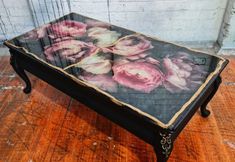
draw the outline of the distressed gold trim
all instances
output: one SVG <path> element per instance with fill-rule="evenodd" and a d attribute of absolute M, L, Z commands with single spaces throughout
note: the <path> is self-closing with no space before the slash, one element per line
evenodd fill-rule
<path fill-rule="evenodd" d="M 63 70 L 66 70 L 73 67 L 77 65 L 79 63 L 74 63 L 76 64 L 72 64 L 68 66 L 67 65 L 64 69 L 63 67 Z"/>
<path fill-rule="evenodd" d="M 160 120 L 153 116 L 147 113 L 142 111 L 136 107 L 121 101 L 117 99 L 108 93 L 100 89 L 99 88 L 79 79 L 63 70 L 63 69 L 48 63 L 44 60 L 40 58 L 35 54 L 28 51 L 26 48 L 14 45 L 8 41 L 5 41 L 5 44 L 10 47 L 15 47 L 13 48 L 21 49 L 26 53 L 30 55 L 41 62 L 57 70 L 58 70 L 68 76 L 73 80 L 79 84 L 83 86 L 89 87 L 94 89 L 98 92 L 101 93 L 106 96 L 109 97 L 112 102 L 120 106 L 124 105 L 141 115 L 143 115 L 150 119 L 151 121 L 157 125 L 161 126 L 163 128 L 167 128 L 172 125 L 177 118 L 187 107 L 191 103 L 197 98 L 201 91 L 205 88 L 208 83 L 212 78 L 214 76 L 219 73 L 220 69 L 221 69 L 223 64 L 226 60 L 223 57 L 208 53 L 197 50 L 191 49 L 187 47 L 170 42 L 164 41 L 154 37 L 139 33 L 137 33 L 134 31 L 127 29 L 129 31 L 136 33 L 136 35 L 142 35 L 149 38 L 159 41 L 178 46 L 178 47 L 182 47 L 190 51 L 196 52 L 197 53 L 201 53 L 219 58 L 220 60 L 215 70 L 211 73 L 210 74 L 205 81 L 199 88 L 195 93 L 180 109 L 177 113 L 175 113 L 171 120 L 166 124 L 160 121 Z M 113 24 L 107 23 L 111 25 Z M 126 28 L 120 27 L 124 29 Z"/>

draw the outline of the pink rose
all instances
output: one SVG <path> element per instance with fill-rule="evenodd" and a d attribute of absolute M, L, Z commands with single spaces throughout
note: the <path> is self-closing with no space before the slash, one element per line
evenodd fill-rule
<path fill-rule="evenodd" d="M 88 32 L 88 38 L 89 36 L 92 40 L 96 40 L 96 46 L 101 47 L 108 47 L 112 45 L 116 40 L 117 42 L 117 40 L 121 34 L 116 32 L 117 31 L 112 31 L 105 28 L 99 27 L 94 27 L 89 29 L 88 28 L 87 34 Z"/>
<path fill-rule="evenodd" d="M 112 92 L 116 92 L 117 90 L 117 83 L 113 80 L 111 76 L 100 74 L 102 75 L 95 75 L 87 73 L 84 75 L 78 77 L 83 80 L 84 80 L 89 83 L 96 86 L 101 89 L 107 91 Z"/>
<path fill-rule="evenodd" d="M 82 59 L 78 63 L 70 65 L 63 69 L 67 69 L 73 67 L 77 67 L 81 68 L 86 71 L 93 74 L 103 74 L 108 73 L 111 69 L 111 61 L 105 57 L 101 55 L 95 54 L 88 56 Z"/>
<path fill-rule="evenodd" d="M 146 58 L 149 54 L 147 53 L 139 53 L 141 54 L 133 55 L 124 57 L 122 58 L 127 58 L 125 59 L 136 61 L 137 60 Z"/>
<path fill-rule="evenodd" d="M 171 58 L 167 57 L 163 59 L 163 67 L 165 68 L 166 74 L 164 85 L 166 89 L 173 93 L 175 92 L 179 92 L 183 90 L 192 90 L 199 86 L 202 82 L 201 78 L 203 77 L 204 73 L 204 71 L 194 64 L 192 60 L 190 60 L 189 55 L 185 53 L 178 53 L 178 55 L 174 57 Z"/>
<path fill-rule="evenodd" d="M 50 26 L 50 24 L 47 24 L 43 25 L 39 27 L 38 28 L 26 33 L 23 37 L 22 39 L 27 40 L 36 40 L 42 38 L 47 35 L 47 30 Z"/>
<path fill-rule="evenodd" d="M 54 59 L 54 55 L 58 54 L 62 57 L 67 59 L 73 62 L 75 62 L 79 59 L 84 56 L 88 56 L 93 54 L 97 52 L 98 50 L 97 46 L 96 48 L 92 43 L 86 43 L 81 41 L 75 40 L 67 40 L 63 41 L 52 44 L 52 46 L 46 47 L 45 51 L 44 52 L 48 60 L 52 60 Z"/>
<path fill-rule="evenodd" d="M 134 89 L 138 91 L 143 91 L 141 92 L 149 93 L 154 89 L 161 85 L 163 80 L 163 75 L 161 71 L 155 66 L 151 64 L 144 62 L 129 62 L 129 63 L 118 65 L 114 65 L 113 68 L 114 75 L 113 78 L 115 81 L 124 86 Z"/>
<path fill-rule="evenodd" d="M 117 39 L 122 35 L 116 31 L 112 31 L 110 27 L 111 25 L 106 23 L 95 20 L 88 19 L 84 21 L 87 25 L 87 29 L 88 27 L 87 33 L 88 37 L 95 41 L 97 43 L 93 43 L 97 46 L 102 48 L 103 47 L 108 47 L 112 45 L 113 43 L 117 41 Z"/>
<path fill-rule="evenodd" d="M 104 52 L 109 52 L 120 55 L 125 56 L 130 56 L 139 54 L 144 52 L 148 50 L 153 48 L 150 41 L 146 40 L 143 36 L 139 35 L 131 35 L 121 38 L 116 42 L 115 42 L 113 46 L 107 48 L 103 48 Z"/>
<path fill-rule="evenodd" d="M 85 21 L 86 25 L 87 23 L 88 28 L 91 27 L 98 27 L 107 28 L 111 26 L 110 24 L 104 22 L 98 21 L 96 20 L 88 19 L 86 20 Z"/>
<path fill-rule="evenodd" d="M 47 29 L 52 25 L 48 24 L 44 24 L 46 25 L 43 25 L 37 29 L 36 28 L 38 38 L 42 38 L 47 35 Z"/>
<path fill-rule="evenodd" d="M 79 37 L 83 36 L 86 32 L 86 29 L 87 25 L 83 23 L 75 21 L 69 20 L 65 20 L 51 25 L 50 29 L 52 33 L 50 36 L 52 38 L 64 37 L 68 36 L 75 37 Z"/>
<path fill-rule="evenodd" d="M 159 66 L 158 67 L 160 66 L 160 62 L 156 59 L 152 57 L 148 56 L 150 55 L 146 53 L 140 53 L 142 54 L 135 55 L 124 57 L 120 57 L 114 60 L 114 65 L 119 65 L 124 64 L 130 62 L 144 62 L 149 63 L 155 65 Z"/>

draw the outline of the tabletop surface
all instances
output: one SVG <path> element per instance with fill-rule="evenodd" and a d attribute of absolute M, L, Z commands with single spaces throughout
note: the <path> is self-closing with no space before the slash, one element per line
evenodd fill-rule
<path fill-rule="evenodd" d="M 57 20 L 42 26 L 15 38 L 9 41 L 12 45 L 23 47 L 27 50 L 26 54 L 32 55 L 53 67 L 61 69 L 65 74 L 69 74 L 86 83 L 90 86 L 96 88 L 114 98 L 155 121 L 159 124 L 164 125 L 170 124 L 182 112 L 186 109 L 189 103 L 193 101 L 213 75 L 217 73 L 220 65 L 225 61 L 222 58 L 196 51 L 167 42 L 156 39 L 119 27 L 77 14 L 72 13 Z"/>

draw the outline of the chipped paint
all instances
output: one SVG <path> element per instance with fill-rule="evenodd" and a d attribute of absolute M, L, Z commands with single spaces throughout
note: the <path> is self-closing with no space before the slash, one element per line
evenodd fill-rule
<path fill-rule="evenodd" d="M 12 74 L 0 74 L 0 78 L 15 78 L 16 76 L 16 74 L 14 73 Z"/>
<path fill-rule="evenodd" d="M 235 82 L 224 82 L 224 85 L 229 86 L 235 86 Z"/>
<path fill-rule="evenodd" d="M 27 125 L 27 122 L 23 122 L 23 123 L 20 124 L 23 125 L 25 125 L 23 126 Z"/>
<path fill-rule="evenodd" d="M 230 147 L 231 148 L 235 150 L 235 142 L 228 139 L 226 139 L 225 138 L 224 143 Z"/>
<path fill-rule="evenodd" d="M 93 142 L 93 145 L 96 146 L 97 144 L 97 142 Z"/>
<path fill-rule="evenodd" d="M 2 86 L 1 84 L 0 89 L 1 90 L 6 90 L 19 89 L 21 90 L 25 87 L 21 86 Z"/>
<path fill-rule="evenodd" d="M 7 139 L 6 143 L 10 146 L 14 146 L 14 144 L 11 140 Z"/>

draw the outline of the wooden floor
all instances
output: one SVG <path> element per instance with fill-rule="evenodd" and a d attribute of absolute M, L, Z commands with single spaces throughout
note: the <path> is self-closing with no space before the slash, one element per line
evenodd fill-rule
<path fill-rule="evenodd" d="M 152 147 L 130 133 L 97 114 L 85 106 L 40 80 L 31 75 L 31 80 L 33 84 L 33 89 L 31 95 L 25 95 L 22 91 L 22 83 L 9 65 L 9 57 L 0 57 L 0 157 L 0 161 L 9 162 L 27 162 L 58 161 L 101 162 L 154 162 L 156 158 Z M 203 118 L 197 113 L 183 131 L 175 142 L 173 151 L 169 160 L 169 162 L 235 162 L 235 58 L 230 58 L 230 63 L 228 67 L 222 74 L 223 81 L 219 90 L 208 107 L 213 111 L 209 118 Z"/>

